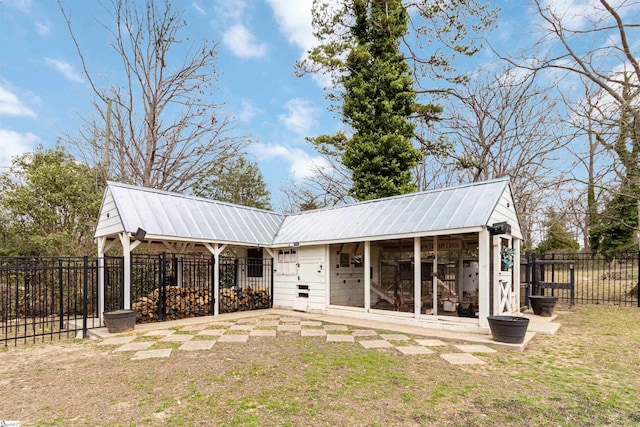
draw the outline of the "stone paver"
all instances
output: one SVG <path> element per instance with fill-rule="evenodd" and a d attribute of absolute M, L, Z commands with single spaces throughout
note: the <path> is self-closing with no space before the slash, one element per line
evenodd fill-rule
<path fill-rule="evenodd" d="M 358 341 L 363 347 L 367 349 L 382 348 L 392 348 L 393 346 L 392 344 L 385 340 L 361 340 L 363 341 Z"/>
<path fill-rule="evenodd" d="M 280 322 L 287 323 L 291 323 L 300 322 L 302 318 L 298 317 L 294 317 L 288 316 L 290 317 L 282 317 L 280 318 Z"/>
<path fill-rule="evenodd" d="M 194 336 L 195 335 L 185 334 L 173 334 L 164 337 L 159 340 L 159 341 L 164 342 L 186 342 L 191 340 Z"/>
<path fill-rule="evenodd" d="M 327 334 L 326 341 L 329 342 L 349 342 L 353 343 L 355 338 L 351 335 L 343 334 Z"/>
<path fill-rule="evenodd" d="M 469 353 L 448 353 L 444 354 L 440 354 L 440 357 L 444 359 L 451 364 L 456 365 L 470 365 L 485 364 L 485 362 Z"/>
<path fill-rule="evenodd" d="M 304 337 L 319 337 L 317 336 L 323 337 L 327 335 L 327 334 L 326 330 L 322 329 L 302 329 L 301 332 L 301 336 Z"/>
<path fill-rule="evenodd" d="M 406 355 L 415 355 L 432 354 L 435 352 L 423 346 L 396 346 L 397 351 L 398 350 L 402 353 Z"/>
<path fill-rule="evenodd" d="M 160 330 L 156 330 L 150 331 L 144 334 L 144 336 L 164 336 L 174 334 L 175 332 L 174 330 L 164 329 Z"/>
<path fill-rule="evenodd" d="M 322 326 L 322 322 L 320 321 L 302 321 L 299 323 L 303 326 L 316 326 L 314 327 Z"/>
<path fill-rule="evenodd" d="M 205 336 L 219 336 L 223 335 L 226 331 L 226 329 L 206 329 L 204 330 L 200 331 L 196 334 L 198 335 Z"/>
<path fill-rule="evenodd" d="M 373 330 L 370 330 L 365 329 L 361 330 L 353 330 L 351 334 L 355 337 L 377 337 L 378 334 Z"/>
<path fill-rule="evenodd" d="M 254 329 L 254 325 L 234 325 L 229 327 L 229 330 L 237 330 L 250 331 Z"/>
<path fill-rule="evenodd" d="M 214 345 L 216 341 L 199 340 L 194 341 L 189 341 L 182 344 L 179 348 L 179 350 L 191 351 L 206 350 L 210 350 Z"/>
<path fill-rule="evenodd" d="M 401 334 L 380 334 L 380 338 L 390 341 L 406 341 L 410 339 L 407 335 Z"/>
<path fill-rule="evenodd" d="M 172 349 L 159 349 L 155 350 L 138 351 L 132 356 L 131 360 L 137 360 L 153 358 L 167 358 L 171 356 Z"/>
<path fill-rule="evenodd" d="M 124 336 L 120 337 L 116 337 L 108 338 L 97 344 L 101 346 L 106 345 L 120 345 L 128 343 L 136 339 L 138 337 L 134 336 Z"/>
<path fill-rule="evenodd" d="M 466 353 L 494 353 L 498 352 L 494 349 L 484 345 L 476 344 L 471 344 L 469 345 L 454 345 L 454 348 L 455 347 L 462 351 Z"/>
<path fill-rule="evenodd" d="M 347 331 L 349 330 L 347 326 L 345 325 L 340 325 L 330 324 L 326 324 L 328 325 L 324 325 L 324 329 L 330 331 Z"/>
<path fill-rule="evenodd" d="M 257 326 L 266 327 L 274 327 L 279 325 L 280 324 L 279 320 L 262 320 L 257 323 Z"/>
<path fill-rule="evenodd" d="M 226 342 L 239 343 L 243 343 L 247 341 L 249 337 L 249 335 L 222 335 L 218 340 L 218 342 Z"/>
<path fill-rule="evenodd" d="M 208 326 L 206 324 L 202 324 L 200 325 L 192 325 L 184 327 L 179 330 L 189 332 L 195 331 L 199 331 L 204 329 Z"/>
<path fill-rule="evenodd" d="M 297 332 L 301 331 L 301 326 L 299 325 L 294 324 L 282 325 L 282 324 L 277 327 L 278 332 L 279 331 L 290 332 Z"/>
<path fill-rule="evenodd" d="M 272 329 L 254 329 L 256 330 L 252 330 L 249 334 L 250 336 L 261 337 L 276 337 L 277 335 L 277 331 Z"/>
<path fill-rule="evenodd" d="M 258 322 L 258 319 L 256 318 L 244 318 L 246 319 L 241 319 L 237 320 L 236 324 L 254 324 Z"/>
<path fill-rule="evenodd" d="M 216 322 L 213 322 L 208 325 L 208 327 L 213 328 L 226 328 L 232 326 L 236 324 L 235 322 L 225 321 L 220 321 Z"/>
<path fill-rule="evenodd" d="M 423 346 L 443 346 L 447 345 L 446 342 L 436 339 L 415 339 L 416 343 Z"/>
<path fill-rule="evenodd" d="M 145 350 L 151 347 L 154 343 L 155 342 L 132 342 L 125 344 L 115 349 L 114 352 L 119 352 L 136 351 Z"/>

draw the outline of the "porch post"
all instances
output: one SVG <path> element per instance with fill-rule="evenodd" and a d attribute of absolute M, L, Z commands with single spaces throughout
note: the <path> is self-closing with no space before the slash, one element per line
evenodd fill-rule
<path fill-rule="evenodd" d="M 515 253 L 514 254 L 513 273 L 512 286 L 514 287 L 513 292 L 513 298 L 512 311 L 520 312 L 520 286 L 521 270 L 520 259 L 521 239 L 513 238 L 512 242 Z"/>
<path fill-rule="evenodd" d="M 371 302 L 371 273 L 371 260 L 370 241 L 365 241 L 364 244 L 364 294 L 364 311 L 369 313 Z"/>
<path fill-rule="evenodd" d="M 213 294 L 214 302 L 214 316 L 219 316 L 219 285 L 220 279 L 219 275 L 220 267 L 220 259 L 219 255 L 220 253 L 217 243 L 213 252 L 214 258 L 214 296 Z"/>
<path fill-rule="evenodd" d="M 479 233 L 479 267 L 478 276 L 479 298 L 479 325 L 482 327 L 488 327 L 488 322 L 487 318 L 490 314 L 490 294 L 491 288 L 490 267 L 491 259 L 490 255 L 491 249 L 491 236 L 489 230 L 484 227 Z"/>
<path fill-rule="evenodd" d="M 432 304 L 433 308 L 432 311 L 432 315 L 436 316 L 438 313 L 438 275 L 437 277 L 438 269 L 438 236 L 433 236 L 433 245 L 434 255 L 432 267 Z"/>
<path fill-rule="evenodd" d="M 98 320 L 100 324 L 104 311 L 105 307 L 105 291 L 104 287 L 105 279 L 104 281 L 105 273 L 105 264 L 104 260 L 105 252 L 106 236 L 97 238 L 98 254 L 98 273 L 97 277 L 98 283 Z"/>
<path fill-rule="evenodd" d="M 123 253 L 124 269 L 124 276 L 123 280 L 124 286 L 124 294 L 123 309 L 131 309 L 131 248 L 129 236 L 125 231 L 119 235 Z"/>
<path fill-rule="evenodd" d="M 422 299 L 421 294 L 421 237 L 415 237 L 414 240 L 414 317 L 417 318 L 420 316 L 421 312 Z"/>

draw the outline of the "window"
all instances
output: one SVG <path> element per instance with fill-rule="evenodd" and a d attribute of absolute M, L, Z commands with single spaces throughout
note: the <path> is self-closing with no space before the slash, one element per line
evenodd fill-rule
<path fill-rule="evenodd" d="M 293 275 L 297 274 L 297 267 L 298 257 L 297 250 L 292 249 L 290 250 L 279 250 L 278 254 L 277 265 L 277 274 L 284 275 Z"/>
<path fill-rule="evenodd" d="M 247 277 L 263 277 L 263 259 L 262 248 L 256 248 L 254 249 L 248 249 L 247 254 Z"/>

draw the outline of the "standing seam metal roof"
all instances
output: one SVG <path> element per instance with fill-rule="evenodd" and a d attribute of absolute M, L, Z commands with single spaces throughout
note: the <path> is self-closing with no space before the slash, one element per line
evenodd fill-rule
<path fill-rule="evenodd" d="M 265 246 L 280 246 L 298 243 L 357 240 L 390 236 L 463 229 L 485 226 L 489 220 L 509 182 L 507 178 L 357 203 L 351 205 L 308 211 L 286 216 L 268 211 L 174 193 L 110 182 L 105 191 L 110 191 L 126 232 L 134 232 L 140 226 L 148 235 L 176 240 L 182 238 L 207 242 L 225 242 Z"/>

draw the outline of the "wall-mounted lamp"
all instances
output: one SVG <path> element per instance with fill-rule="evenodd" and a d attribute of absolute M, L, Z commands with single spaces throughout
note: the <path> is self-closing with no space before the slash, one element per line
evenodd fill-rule
<path fill-rule="evenodd" d="M 143 241 L 146 235 L 146 231 L 141 228 L 138 228 L 133 237 L 134 237 L 135 240 L 139 241 Z"/>

